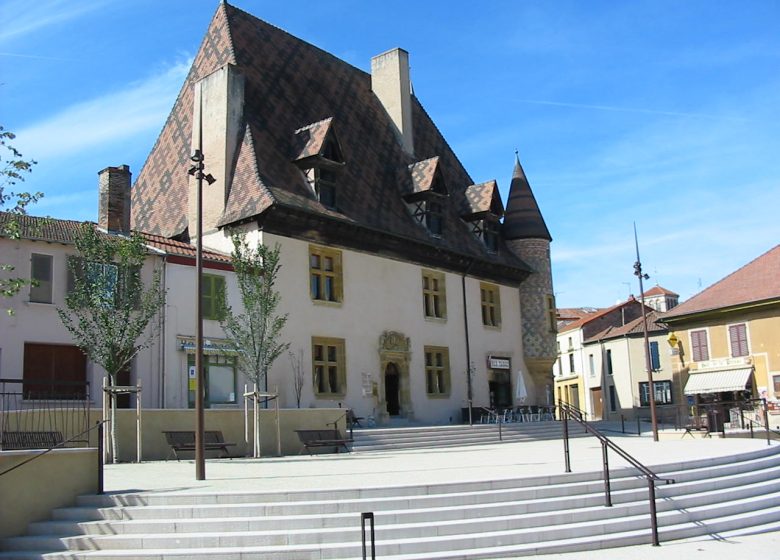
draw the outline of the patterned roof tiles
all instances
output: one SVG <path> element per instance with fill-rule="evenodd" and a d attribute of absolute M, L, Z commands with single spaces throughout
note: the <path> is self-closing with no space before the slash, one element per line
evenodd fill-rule
<path fill-rule="evenodd" d="M 191 139 L 193 87 L 197 80 L 230 62 L 244 77 L 244 117 L 246 128 L 220 226 L 253 219 L 277 206 L 382 232 L 390 239 L 407 239 L 485 263 L 500 265 L 521 273 L 530 269 L 502 244 L 498 253 L 490 253 L 461 218 L 466 188 L 474 183 L 417 99 L 411 97 L 415 157 L 404 152 L 393 124 L 371 86 L 371 76 L 336 57 L 224 2 L 219 6 L 174 107 L 134 187 L 132 219 L 134 227 L 169 237 L 178 235 L 187 228 L 189 147 Z M 347 163 L 338 175 L 336 210 L 320 205 L 293 158 L 313 153 L 325 132 L 316 124 L 337 123 L 339 146 Z M 442 201 L 443 234 L 437 239 L 412 218 L 403 198 L 405 186 L 421 193 L 434 182 L 433 166 L 451 195 Z M 299 134 L 303 123 L 311 123 L 310 136 L 302 146 Z M 409 166 L 413 164 L 411 184 L 408 178 Z"/>
<path fill-rule="evenodd" d="M 322 153 L 323 145 L 331 128 L 333 117 L 328 118 L 305 126 L 295 131 L 296 143 L 293 160 L 297 161 L 312 157 L 318 156 Z"/>
<path fill-rule="evenodd" d="M 486 213 L 491 211 L 498 216 L 503 217 L 504 209 L 499 193 L 497 183 L 494 179 L 483 183 L 468 186 L 465 191 L 466 205 L 464 215 Z"/>

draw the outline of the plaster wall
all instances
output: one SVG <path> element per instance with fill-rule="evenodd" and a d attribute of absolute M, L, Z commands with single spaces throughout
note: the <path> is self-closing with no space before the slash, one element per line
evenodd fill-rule
<path fill-rule="evenodd" d="M 93 494 L 97 492 L 97 480 L 98 458 L 96 448 L 80 448 L 54 450 L 0 477 L 0 495 L 2 499 L 0 510 L 0 538 L 23 535 L 26 531 L 30 522 L 49 520 L 52 509 L 75 504 L 77 496 L 84 494 Z M 0 472 L 11 468 L 39 452 L 25 450 L 23 451 L 0 451 Z"/>
<path fill-rule="evenodd" d="M 381 416 L 380 399 L 370 391 L 364 394 L 364 380 L 368 379 L 381 388 L 384 372 L 380 371 L 379 338 L 385 331 L 395 331 L 410 339 L 409 374 L 411 410 L 401 412 L 419 421 L 437 423 L 460 422 L 460 408 L 467 406 L 467 369 L 461 275 L 445 272 L 446 296 L 446 319 L 428 319 L 423 315 L 422 295 L 422 266 L 350 250 L 342 250 L 343 302 L 337 303 L 312 301 L 309 290 L 309 242 L 254 231 L 250 233 L 250 241 L 260 239 L 268 245 L 281 244 L 281 266 L 277 286 L 281 293 L 280 312 L 290 314 L 283 334 L 293 352 L 303 351 L 303 363 L 306 376 L 301 405 L 305 407 L 352 407 L 359 416 Z M 511 359 L 513 391 L 518 370 L 524 369 L 519 292 L 514 286 L 500 286 L 501 328 L 485 327 L 481 321 L 480 279 L 469 277 L 466 281 L 467 305 L 475 406 L 488 406 L 488 356 L 498 356 Z M 323 399 L 314 395 L 311 351 L 312 337 L 330 337 L 345 339 L 347 385 L 345 395 L 336 399 Z M 446 396 L 428 396 L 425 389 L 424 346 L 448 347 L 450 368 L 450 390 Z M 283 355 L 275 363 L 269 377 L 269 389 L 278 388 L 285 406 L 294 405 L 290 361 Z M 224 251 L 230 242 L 221 233 L 206 237 L 209 246 Z M 530 403 L 543 396 L 545 387 L 538 387 L 526 376 Z"/>

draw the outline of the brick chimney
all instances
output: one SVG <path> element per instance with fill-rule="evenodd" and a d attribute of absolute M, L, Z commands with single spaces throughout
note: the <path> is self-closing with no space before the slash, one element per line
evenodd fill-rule
<path fill-rule="evenodd" d="M 412 117 L 411 88 L 408 52 L 400 48 L 396 48 L 376 56 L 371 59 L 371 84 L 372 90 L 379 99 L 394 124 L 403 148 L 410 155 L 414 155 L 414 146 L 412 128 Z"/>
<path fill-rule="evenodd" d="M 130 199 L 131 173 L 128 165 L 121 165 L 117 167 L 108 167 L 99 172 L 99 197 L 98 226 L 110 232 L 130 234 L 130 210 L 131 204 Z"/>

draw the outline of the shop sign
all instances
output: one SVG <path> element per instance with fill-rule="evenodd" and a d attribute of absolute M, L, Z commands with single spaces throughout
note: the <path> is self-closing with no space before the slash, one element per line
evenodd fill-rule
<path fill-rule="evenodd" d="M 510 369 L 510 358 L 505 358 L 489 357 L 489 367 L 492 369 Z"/>

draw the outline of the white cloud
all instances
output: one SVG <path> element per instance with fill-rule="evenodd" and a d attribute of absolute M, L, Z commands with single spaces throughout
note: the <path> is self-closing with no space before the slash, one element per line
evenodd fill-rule
<path fill-rule="evenodd" d="M 111 0 L 93 0 L 81 2 L 77 2 L 70 0 L 37 0 L 33 2 L 26 0 L 5 0 L 0 8 L 0 19 L 3 23 L 0 33 L 0 44 L 6 43 L 13 39 L 36 32 L 50 26 L 62 23 L 88 13 L 102 8 L 111 2 Z"/>
<path fill-rule="evenodd" d="M 142 132 L 152 129 L 159 129 L 167 116 L 180 89 L 190 65 L 189 60 L 175 65 L 140 82 L 130 84 L 124 89 L 74 105 L 44 120 L 25 127 L 17 131 L 17 145 L 25 153 L 35 154 L 36 159 L 50 161 L 82 153 L 91 149 L 126 140 Z"/>

